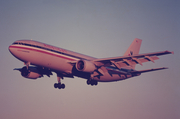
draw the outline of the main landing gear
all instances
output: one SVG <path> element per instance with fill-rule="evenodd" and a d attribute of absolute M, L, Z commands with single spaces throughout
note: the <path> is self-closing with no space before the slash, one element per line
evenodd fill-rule
<path fill-rule="evenodd" d="M 87 84 L 93 86 L 93 85 L 97 85 L 99 83 L 95 80 L 87 80 Z"/>
<path fill-rule="evenodd" d="M 59 82 L 54 84 L 54 88 L 63 89 L 65 88 L 65 84 L 61 84 L 61 78 L 64 78 L 62 77 L 57 74 L 57 81 Z"/>

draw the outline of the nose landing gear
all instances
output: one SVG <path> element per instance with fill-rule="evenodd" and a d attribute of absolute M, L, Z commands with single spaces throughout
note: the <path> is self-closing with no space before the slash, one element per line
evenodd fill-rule
<path fill-rule="evenodd" d="M 65 88 L 65 84 L 61 84 L 61 77 L 63 80 L 63 77 L 58 74 L 57 75 L 57 81 L 59 82 L 54 84 L 54 88 L 63 89 Z"/>
<path fill-rule="evenodd" d="M 65 84 L 57 83 L 55 83 L 54 86 L 54 88 L 63 89 L 65 88 Z"/>

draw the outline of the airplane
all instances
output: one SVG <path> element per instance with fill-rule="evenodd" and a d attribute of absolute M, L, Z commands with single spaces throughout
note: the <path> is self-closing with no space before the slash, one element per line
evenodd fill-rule
<path fill-rule="evenodd" d="M 132 43 L 124 54 L 123 56 L 114 57 L 106 58 L 96 58 L 85 55 L 68 50 L 50 45 L 36 41 L 32 40 L 18 40 L 8 47 L 11 54 L 19 60 L 23 62 L 25 66 L 21 68 L 15 68 L 14 70 L 20 71 L 22 76 L 26 78 L 33 79 L 41 78 L 45 75 L 49 77 L 54 71 L 57 75 L 57 83 L 54 84 L 54 88 L 63 89 L 65 88 L 65 84 L 61 83 L 61 79 L 65 77 L 71 78 L 78 77 L 86 79 L 88 85 L 96 85 L 100 82 L 111 82 L 124 80 L 133 77 L 141 75 L 143 73 L 160 70 L 167 69 L 167 67 L 156 68 L 143 70 L 135 70 L 136 63 L 142 65 L 142 63 L 150 61 L 154 63 L 154 60 L 159 60 L 158 56 L 169 54 L 174 54 L 174 52 L 167 51 L 155 52 L 151 53 L 139 54 L 139 52 L 142 40 L 137 38 L 136 37 Z"/>

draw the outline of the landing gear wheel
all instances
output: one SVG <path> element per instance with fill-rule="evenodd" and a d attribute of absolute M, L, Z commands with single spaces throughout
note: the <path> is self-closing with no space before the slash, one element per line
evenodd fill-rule
<path fill-rule="evenodd" d="M 65 88 L 65 84 L 57 83 L 55 83 L 54 86 L 54 88 L 63 89 Z"/>
<path fill-rule="evenodd" d="M 96 85 L 99 83 L 95 80 L 87 80 L 87 84 L 90 85 L 91 83 L 91 86 Z"/>
<path fill-rule="evenodd" d="M 63 90 L 65 88 L 65 84 L 62 84 L 61 87 Z"/>
<path fill-rule="evenodd" d="M 95 80 L 94 85 L 97 85 L 99 83 L 96 81 Z"/>
<path fill-rule="evenodd" d="M 91 81 L 89 80 L 87 80 L 87 84 L 90 85 L 91 83 Z"/>
<path fill-rule="evenodd" d="M 61 89 L 61 83 L 58 83 L 58 89 Z"/>
<path fill-rule="evenodd" d="M 54 86 L 54 88 L 58 88 L 58 83 L 55 83 Z"/>

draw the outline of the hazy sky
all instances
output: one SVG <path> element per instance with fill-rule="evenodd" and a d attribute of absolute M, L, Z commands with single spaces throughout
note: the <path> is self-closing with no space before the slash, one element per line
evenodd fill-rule
<path fill-rule="evenodd" d="M 180 1 L 178 0 L 87 0 L 0 0 L 0 82 L 0 119 L 51 119 L 59 118 L 66 119 L 180 119 L 180 111 L 180 51 Z M 169 67 L 169 69 L 160 71 L 142 74 L 141 76 L 122 81 L 109 83 L 99 83 L 98 86 L 90 86 L 86 84 L 86 80 L 79 78 L 71 79 L 66 77 L 62 82 L 66 84 L 66 88 L 63 90 L 54 89 L 53 85 L 57 82 L 55 73 L 51 78 L 46 77 L 35 80 L 26 79 L 21 76 L 19 72 L 12 69 L 16 68 L 20 68 L 24 66 L 22 62 L 13 57 L 8 50 L 8 46 L 18 39 L 31 39 L 78 52 L 98 58 L 102 58 L 123 55 L 126 50 L 135 38 L 143 39 L 140 53 L 144 53 L 168 50 L 176 53 L 172 55 L 161 56 L 155 63 L 150 62 L 136 67 L 137 70 L 161 67 Z"/>

